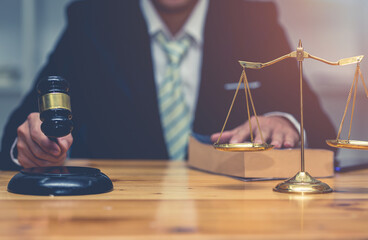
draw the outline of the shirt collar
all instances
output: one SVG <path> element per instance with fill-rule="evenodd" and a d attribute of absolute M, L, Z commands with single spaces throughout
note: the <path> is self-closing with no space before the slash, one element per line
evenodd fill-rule
<path fill-rule="evenodd" d="M 186 34 L 187 34 L 198 44 L 202 46 L 204 37 L 204 29 L 206 16 L 208 8 L 209 2 L 208 0 L 199 0 L 183 27 L 176 35 L 177 36 L 172 36 L 170 32 L 156 10 L 154 6 L 150 0 L 141 0 L 140 4 L 142 12 L 147 24 L 149 35 L 152 37 L 160 31 L 164 33 L 168 39 L 176 39 L 180 38 Z"/>

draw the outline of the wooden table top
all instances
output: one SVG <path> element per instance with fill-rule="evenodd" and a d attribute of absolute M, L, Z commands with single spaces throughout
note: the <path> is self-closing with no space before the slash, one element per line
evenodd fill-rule
<path fill-rule="evenodd" d="M 72 160 L 69 165 L 98 167 L 111 178 L 114 184 L 114 191 L 98 195 L 58 197 L 48 196 L 28 196 L 9 193 L 6 189 L 8 182 L 15 172 L 0 172 L 0 239 L 113 239 L 292 239 L 368 239 L 368 169 L 344 173 L 337 173 L 335 177 L 322 180 L 334 188 L 335 192 L 321 195 L 300 195 L 276 193 L 271 190 L 279 181 L 245 182 L 227 177 L 205 173 L 187 168 L 185 162 L 151 161 Z"/>

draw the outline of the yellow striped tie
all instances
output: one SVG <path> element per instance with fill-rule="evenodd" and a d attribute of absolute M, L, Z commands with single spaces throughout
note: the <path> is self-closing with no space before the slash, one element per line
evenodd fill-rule
<path fill-rule="evenodd" d="M 156 36 L 157 41 L 165 52 L 168 59 L 168 66 L 165 73 L 164 79 L 158 88 L 158 99 L 162 126 L 165 139 L 166 145 L 170 159 L 184 159 L 187 151 L 188 138 L 191 130 L 191 116 L 183 94 L 183 88 L 180 75 L 180 64 L 189 47 L 191 42 L 189 37 L 187 36 L 176 41 L 168 41 L 162 32 L 159 32 Z"/>

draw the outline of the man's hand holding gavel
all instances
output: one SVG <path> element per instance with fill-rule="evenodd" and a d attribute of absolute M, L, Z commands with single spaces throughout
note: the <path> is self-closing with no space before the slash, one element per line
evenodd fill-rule
<path fill-rule="evenodd" d="M 58 138 L 54 141 L 47 137 L 41 130 L 41 122 L 39 114 L 35 112 L 30 114 L 27 119 L 23 124 L 19 126 L 17 131 L 18 137 L 17 143 L 18 155 L 18 160 L 21 165 L 26 168 L 32 167 L 45 166 L 59 166 L 63 164 L 66 159 L 67 152 L 73 142 L 73 138 L 71 134 L 69 134 L 66 136 Z"/>
<path fill-rule="evenodd" d="M 73 126 L 69 90 L 69 83 L 63 78 L 59 76 L 49 76 L 40 80 L 37 86 L 38 95 L 39 113 L 34 112 L 29 115 L 24 123 L 18 127 L 17 132 L 18 138 L 17 142 L 18 156 L 18 162 L 25 168 L 35 167 L 58 166 L 62 165 L 66 159 L 67 152 L 73 141 L 71 133 Z"/>

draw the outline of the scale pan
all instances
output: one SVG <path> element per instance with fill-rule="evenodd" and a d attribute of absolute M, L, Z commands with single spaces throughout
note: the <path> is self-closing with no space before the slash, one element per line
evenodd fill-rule
<path fill-rule="evenodd" d="M 326 140 L 326 142 L 329 146 L 339 148 L 353 149 L 368 150 L 368 141 L 349 140 L 340 140 L 332 139 L 334 140 L 329 139 L 331 140 Z"/>
<path fill-rule="evenodd" d="M 215 144 L 213 145 L 216 150 L 224 151 L 229 152 L 246 152 L 263 151 L 271 149 L 275 146 L 264 143 L 260 144 L 253 143 L 249 142 L 251 143 L 243 143 L 223 144 Z"/>

